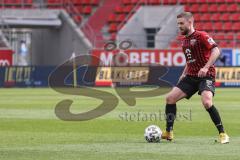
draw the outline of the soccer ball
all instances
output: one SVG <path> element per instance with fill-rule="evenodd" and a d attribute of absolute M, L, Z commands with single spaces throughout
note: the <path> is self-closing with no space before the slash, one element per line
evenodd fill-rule
<path fill-rule="evenodd" d="M 155 143 L 160 142 L 162 133 L 161 129 L 157 126 L 155 125 L 152 125 L 148 126 L 145 130 L 144 136 L 147 142 L 151 143 Z"/>

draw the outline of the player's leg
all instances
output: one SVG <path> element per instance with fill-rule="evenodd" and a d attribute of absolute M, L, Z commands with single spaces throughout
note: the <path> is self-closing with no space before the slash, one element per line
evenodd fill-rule
<path fill-rule="evenodd" d="M 224 133 L 224 130 L 220 115 L 217 109 L 213 104 L 212 100 L 213 94 L 211 91 L 205 90 L 201 93 L 201 99 L 202 103 L 206 110 L 209 114 L 213 122 L 217 128 L 219 132 L 220 133 Z"/>
<path fill-rule="evenodd" d="M 201 100 L 203 105 L 209 114 L 212 120 L 219 132 L 220 138 L 220 142 L 223 143 L 227 143 L 229 142 L 229 138 L 227 134 L 224 132 L 224 128 L 222 123 L 220 115 L 217 109 L 213 104 L 213 97 L 215 88 L 214 87 L 214 82 L 209 82 L 212 80 L 204 80 L 204 81 L 200 83 L 200 91 L 199 89 L 201 96 Z"/>
<path fill-rule="evenodd" d="M 165 107 L 166 119 L 167 122 L 166 127 L 166 131 L 169 132 L 172 130 L 173 130 L 173 125 L 176 115 L 176 102 L 182 99 L 182 98 L 186 98 L 188 99 L 199 90 L 198 89 L 196 82 L 191 78 L 192 77 L 186 76 L 178 83 L 176 87 L 175 87 L 167 94 L 166 101 L 166 109 Z"/>
<path fill-rule="evenodd" d="M 174 121 L 176 117 L 176 103 L 183 98 L 187 98 L 188 99 L 194 94 L 198 91 L 198 88 L 195 81 L 193 81 L 191 77 L 187 76 L 186 76 L 178 83 L 176 87 L 175 87 L 167 94 L 166 101 L 166 106 L 165 110 L 166 118 L 166 132 L 164 132 L 162 138 L 169 140 L 172 140 L 173 138 L 173 127 Z"/>
<path fill-rule="evenodd" d="M 176 115 L 176 102 L 187 96 L 186 93 L 185 93 L 180 89 L 177 87 L 175 87 L 167 94 L 166 99 L 166 105 L 165 109 L 166 119 L 166 131 L 171 132 L 169 131 L 173 130 L 173 126 Z"/>
<path fill-rule="evenodd" d="M 166 99 L 166 105 L 165 109 L 166 119 L 166 130 L 162 135 L 162 139 L 166 139 L 170 141 L 173 140 L 173 127 L 174 121 L 176 117 L 176 102 L 183 98 L 187 96 L 182 90 L 177 87 L 175 87 L 167 94 Z"/>

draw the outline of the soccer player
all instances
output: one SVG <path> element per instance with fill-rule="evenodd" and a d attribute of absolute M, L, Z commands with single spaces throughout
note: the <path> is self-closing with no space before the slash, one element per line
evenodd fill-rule
<path fill-rule="evenodd" d="M 173 138 L 173 126 L 176 115 L 176 102 L 184 98 L 190 99 L 197 91 L 201 97 L 201 101 L 206 110 L 209 114 L 219 133 L 220 143 L 224 144 L 229 142 L 229 136 L 225 133 L 221 118 L 217 109 L 214 105 L 212 100 L 215 92 L 215 88 L 214 84 L 215 80 L 215 69 L 214 64 L 220 53 L 216 43 L 214 41 L 206 32 L 200 31 L 195 30 L 193 26 L 194 20 L 193 15 L 189 12 L 183 12 L 177 16 L 177 24 L 181 34 L 185 36 L 182 40 L 182 48 L 185 55 L 186 61 L 186 65 L 180 78 L 176 86 L 167 94 L 166 101 L 166 106 L 165 110 L 166 116 L 166 130 L 163 134 L 161 138 L 166 139 L 171 141 Z"/>

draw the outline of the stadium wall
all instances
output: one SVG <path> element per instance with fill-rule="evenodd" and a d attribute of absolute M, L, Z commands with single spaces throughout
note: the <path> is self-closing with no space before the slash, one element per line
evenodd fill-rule
<path fill-rule="evenodd" d="M 62 25 L 58 28 L 39 28 L 33 29 L 32 36 L 32 65 L 42 66 L 53 65 L 58 65 L 62 63 L 66 60 L 70 58 L 73 52 L 75 52 L 79 54 L 88 54 L 90 48 L 92 47 L 90 43 L 81 31 L 79 27 L 73 21 L 65 11 L 61 11 L 60 15 L 59 15 L 62 22 Z"/>

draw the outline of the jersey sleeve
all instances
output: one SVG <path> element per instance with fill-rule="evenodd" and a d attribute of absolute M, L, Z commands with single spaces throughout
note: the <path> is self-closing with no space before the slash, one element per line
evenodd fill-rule
<path fill-rule="evenodd" d="M 207 49 L 211 49 L 215 47 L 217 47 L 217 45 L 215 41 L 214 41 L 212 37 L 210 37 L 207 33 L 203 33 L 202 36 L 202 41 L 204 45 Z"/>

